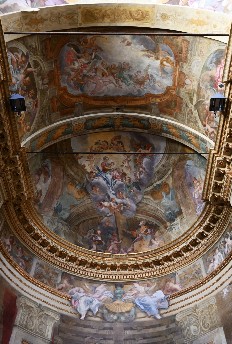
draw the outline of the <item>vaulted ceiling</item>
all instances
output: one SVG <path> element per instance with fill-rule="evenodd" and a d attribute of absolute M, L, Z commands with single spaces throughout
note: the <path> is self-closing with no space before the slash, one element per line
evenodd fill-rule
<path fill-rule="evenodd" d="M 3 256 L 9 269 L 18 269 L 25 279 L 27 285 L 40 285 L 54 300 L 53 308 L 59 298 L 64 304 L 62 312 L 68 312 L 68 290 L 71 286 L 107 282 L 112 290 L 112 281 L 121 281 L 129 286 L 136 281 L 149 280 L 171 296 L 171 314 L 176 314 L 178 307 L 174 304 L 188 305 L 188 294 L 200 298 L 207 288 L 213 294 L 215 281 L 222 287 L 229 277 L 231 224 L 231 106 L 228 100 L 225 112 L 215 115 L 208 110 L 210 98 L 216 91 L 231 98 L 231 42 L 226 50 L 226 43 L 231 18 L 224 7 L 216 10 L 226 13 L 213 13 L 212 8 L 200 9 L 156 4 L 111 4 L 73 5 L 49 7 L 38 10 L 12 13 L 2 16 L 3 31 L 8 32 L 1 38 L 1 187 L 1 211 L 4 223 L 1 235 Z M 10 92 L 24 95 L 27 109 L 19 117 L 10 112 L 7 102 Z M 14 253 L 13 247 L 22 247 L 25 259 Z M 224 262 L 215 263 L 216 249 L 221 252 Z M 220 23 L 214 20 L 215 16 L 221 17 Z M 6 3 L 2 8 L 2 12 L 7 11 Z M 184 21 L 177 19 L 180 13 Z"/>

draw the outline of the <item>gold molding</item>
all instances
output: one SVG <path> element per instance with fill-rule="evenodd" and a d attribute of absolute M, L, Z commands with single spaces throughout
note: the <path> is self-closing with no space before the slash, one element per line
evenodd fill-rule
<path fill-rule="evenodd" d="M 92 6 L 82 6 L 80 13 L 80 21 L 82 26 L 91 25 L 95 25 L 101 23 L 104 25 L 106 24 L 121 23 L 121 25 L 127 24 L 132 24 L 137 26 L 147 24 L 151 24 L 155 15 L 155 7 L 137 4 L 129 5 L 131 4 L 120 4 L 112 6 L 105 6 L 105 4 L 97 4 L 99 5 L 94 7 Z"/>
<path fill-rule="evenodd" d="M 232 77 L 231 79 L 232 63 L 231 55 L 232 47 L 232 40 L 230 37 L 229 45 L 227 49 L 227 56 L 225 65 L 226 67 L 224 73 L 224 81 L 226 85 L 226 90 L 225 94 L 227 98 L 226 106 L 224 111 L 222 111 L 214 149 L 210 150 L 203 194 L 203 198 L 213 204 L 231 206 L 230 200 L 232 188 L 231 182 L 232 170 L 232 99 Z"/>
<path fill-rule="evenodd" d="M 211 247 L 219 238 L 228 223 L 231 212 L 229 208 L 209 205 L 207 206 L 201 219 L 193 229 L 188 231 L 184 236 L 159 250 L 148 251 L 140 254 L 136 253 L 115 255 L 105 253 L 90 251 L 62 240 L 57 236 L 49 231 L 39 220 L 35 211 L 32 206 L 30 201 L 21 199 L 19 202 L 6 203 L 3 207 L 5 217 L 13 233 L 35 254 L 41 259 L 62 270 L 81 277 L 92 279 L 98 279 L 108 281 L 122 281 L 141 280 L 163 276 L 186 266 L 201 257 L 205 251 Z"/>

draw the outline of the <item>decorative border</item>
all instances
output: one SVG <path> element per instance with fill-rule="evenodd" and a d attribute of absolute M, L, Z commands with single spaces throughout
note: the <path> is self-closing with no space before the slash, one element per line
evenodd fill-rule
<path fill-rule="evenodd" d="M 101 131 L 133 131 L 146 133 L 156 135 L 163 136 L 182 143 L 200 154 L 208 154 L 210 148 L 213 148 L 214 144 L 208 137 L 187 126 L 169 119 L 144 114 L 132 113 L 128 114 L 115 112 L 110 114 L 104 113 L 99 113 L 92 115 L 85 115 L 78 118 L 73 118 L 58 122 L 42 129 L 28 137 L 22 144 L 31 153 L 41 151 L 49 146 L 62 140 L 67 139 L 73 136 L 77 136 L 84 135 Z"/>
<path fill-rule="evenodd" d="M 5 217 L 14 234 L 35 254 L 52 265 L 62 270 L 85 278 L 109 281 L 122 281 L 141 280 L 165 275 L 184 267 L 197 259 L 207 250 L 220 238 L 222 231 L 228 223 L 231 212 L 229 208 L 216 206 L 207 206 L 202 216 L 194 226 L 184 235 L 178 239 L 158 250 L 144 252 L 140 254 L 136 253 L 113 255 L 105 253 L 91 251 L 62 240 L 56 235 L 48 230 L 41 222 L 31 204 L 31 200 L 23 200 L 18 201 L 6 204 L 3 207 Z"/>
<path fill-rule="evenodd" d="M 123 27 L 138 27 L 180 31 L 190 33 L 229 33 L 231 24 L 231 16 L 228 14 L 199 9 L 185 7 L 157 4 L 127 4 L 118 2 L 116 3 L 96 3 L 88 4 L 86 0 L 86 4 L 78 4 L 47 7 L 2 15 L 2 24 L 5 31 L 22 32 L 64 30 L 69 30 L 75 28 L 85 29 L 92 26 Z M 18 38 L 21 35 L 8 35 L 4 38 L 8 41 Z M 229 39 L 222 37 L 217 37 L 219 41 L 227 42 Z"/>

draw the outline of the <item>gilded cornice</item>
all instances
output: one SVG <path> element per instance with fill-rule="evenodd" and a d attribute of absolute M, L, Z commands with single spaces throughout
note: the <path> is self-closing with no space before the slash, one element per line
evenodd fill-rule
<path fill-rule="evenodd" d="M 43 225 L 37 216 L 30 200 L 24 200 L 20 199 L 13 202 L 6 202 L 3 206 L 5 217 L 12 230 L 19 239 L 33 252 L 39 257 L 60 269 L 85 278 L 106 280 L 110 281 L 115 280 L 120 281 L 144 279 L 161 276 L 184 267 L 197 259 L 218 240 L 222 233 L 222 231 L 228 223 L 230 213 L 230 209 L 226 207 L 207 205 L 202 218 L 184 236 L 159 250 L 150 251 L 139 254 L 133 253 L 125 255 L 113 255 L 105 253 L 90 251 L 62 240 Z"/>
<path fill-rule="evenodd" d="M 231 37 L 229 43 L 227 50 L 227 55 L 223 80 L 226 86 L 226 90 L 225 95 L 227 99 L 225 110 L 220 113 L 221 117 L 214 149 L 211 150 L 209 156 L 204 188 L 203 195 L 203 199 L 210 201 L 211 204 L 224 205 L 230 205 L 231 190 L 232 162 L 232 108 L 231 104 L 232 98 L 232 81 L 231 77 L 232 63 L 231 55 L 232 43 Z"/>
<path fill-rule="evenodd" d="M 0 105 L 1 109 L 0 118 L 0 134 L 2 138 L 0 145 L 0 164 L 1 170 L 0 183 L 4 197 L 3 209 L 5 217 L 14 234 L 37 256 L 62 270 L 86 278 L 110 281 L 122 281 L 152 278 L 168 274 L 190 264 L 197 259 L 219 239 L 228 223 L 231 210 L 228 199 L 230 184 L 231 151 L 230 134 L 232 119 L 231 106 L 229 101 L 226 111 L 221 121 L 218 132 L 218 136 L 215 149 L 210 154 L 204 197 L 206 201 L 205 209 L 195 224 L 183 236 L 158 250 L 149 251 L 138 254 L 134 253 L 115 255 L 87 250 L 67 242 L 48 230 L 41 222 L 33 206 L 33 189 L 28 167 L 26 152 L 20 145 L 16 127 L 15 117 L 9 109 L 8 102 L 9 95 L 8 86 L 10 79 L 3 37 L 1 33 L 1 56 L 0 63 L 1 73 L 0 86 L 1 92 Z M 82 128 L 76 127 L 77 132 Z"/>

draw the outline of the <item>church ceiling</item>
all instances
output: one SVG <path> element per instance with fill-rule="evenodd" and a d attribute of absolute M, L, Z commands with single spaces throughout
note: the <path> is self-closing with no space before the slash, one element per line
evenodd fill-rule
<path fill-rule="evenodd" d="M 80 293 L 87 300 L 90 296 L 97 299 L 96 292 L 100 292 L 111 300 L 107 306 L 103 305 L 95 320 L 122 321 L 114 315 L 127 312 L 128 320 L 147 317 L 153 289 L 169 296 L 177 313 L 179 305 L 174 299 L 180 297 L 192 304 L 187 295 L 201 288 L 210 293 L 208 286 L 230 264 L 231 248 L 231 214 L 230 201 L 231 179 L 231 112 L 227 107 L 227 117 L 216 117 L 208 111 L 209 99 L 215 91 L 224 92 L 220 87 L 225 59 L 225 43 L 207 38 L 159 36 L 153 34 L 135 35 L 132 31 L 125 34 L 109 36 L 103 32 L 96 35 L 32 35 L 14 39 L 7 37 L 7 56 L 3 54 L 5 63 L 1 65 L 1 154 L 1 185 L 2 211 L 4 218 L 1 231 L 1 248 L 5 261 L 12 265 L 29 283 L 38 283 L 41 290 L 59 297 L 61 308 L 70 300 L 75 303 L 75 293 Z M 154 15 L 157 19 L 157 28 L 163 29 L 164 24 L 173 21 L 168 6 L 158 6 L 130 9 L 126 6 L 107 11 L 99 6 L 97 14 L 88 6 L 78 12 L 78 26 L 98 25 L 99 21 L 113 25 L 117 21 L 154 27 Z M 56 25 L 55 9 L 44 9 L 34 12 L 33 18 L 27 13 L 17 20 L 5 23 L 5 29 L 49 29 Z M 8 84 L 12 92 L 19 92 L 25 97 L 27 109 L 20 117 L 10 117 L 5 101 L 9 95 Z M 65 5 L 60 11 L 60 25 L 68 30 L 77 12 L 68 13 Z M 198 19 L 187 16 L 179 26 L 190 21 L 195 33 L 203 29 L 200 13 Z M 143 311 L 136 296 L 139 291 L 150 298 Z M 86 315 L 73 303 L 75 310 L 65 310 L 72 315 L 79 313 L 83 320 Z M 227 12 L 228 6 L 224 3 L 207 9 Z M 31 7 L 46 6 L 47 2 L 31 3 Z M 173 5 L 172 15 L 177 16 L 179 8 Z M 131 302 L 121 302 L 128 295 Z M 217 22 L 211 32 L 218 30 Z M 122 312 L 114 312 L 118 306 Z M 8 60 L 10 71 L 5 65 Z"/>
<path fill-rule="evenodd" d="M 83 277 L 125 280 L 163 276 L 184 267 L 197 259 L 218 240 L 229 220 L 229 209 L 219 202 L 221 198 L 228 203 L 228 196 L 222 184 L 211 185 L 215 194 L 214 203 L 208 203 L 213 192 L 202 186 L 210 177 L 206 170 L 207 157 L 216 137 L 217 127 L 222 128 L 222 123 L 208 111 L 208 100 L 215 90 L 223 92 L 220 88 L 225 57 L 225 44 L 208 38 L 179 37 L 125 34 L 108 36 L 104 33 L 95 35 L 32 35 L 7 42 L 7 60 L 9 64 L 11 77 L 10 90 L 22 94 L 25 98 L 27 111 L 14 118 L 9 126 L 14 134 L 10 143 L 13 150 L 21 151 L 19 160 L 8 162 L 13 165 L 19 163 L 24 185 L 14 186 L 25 190 L 21 201 L 5 203 L 4 213 L 14 233 L 38 256 L 59 268 Z M 23 148 L 18 147 L 20 139 Z M 13 226 L 16 220 L 19 226 Z M 222 180 L 224 175 L 220 170 Z"/>

